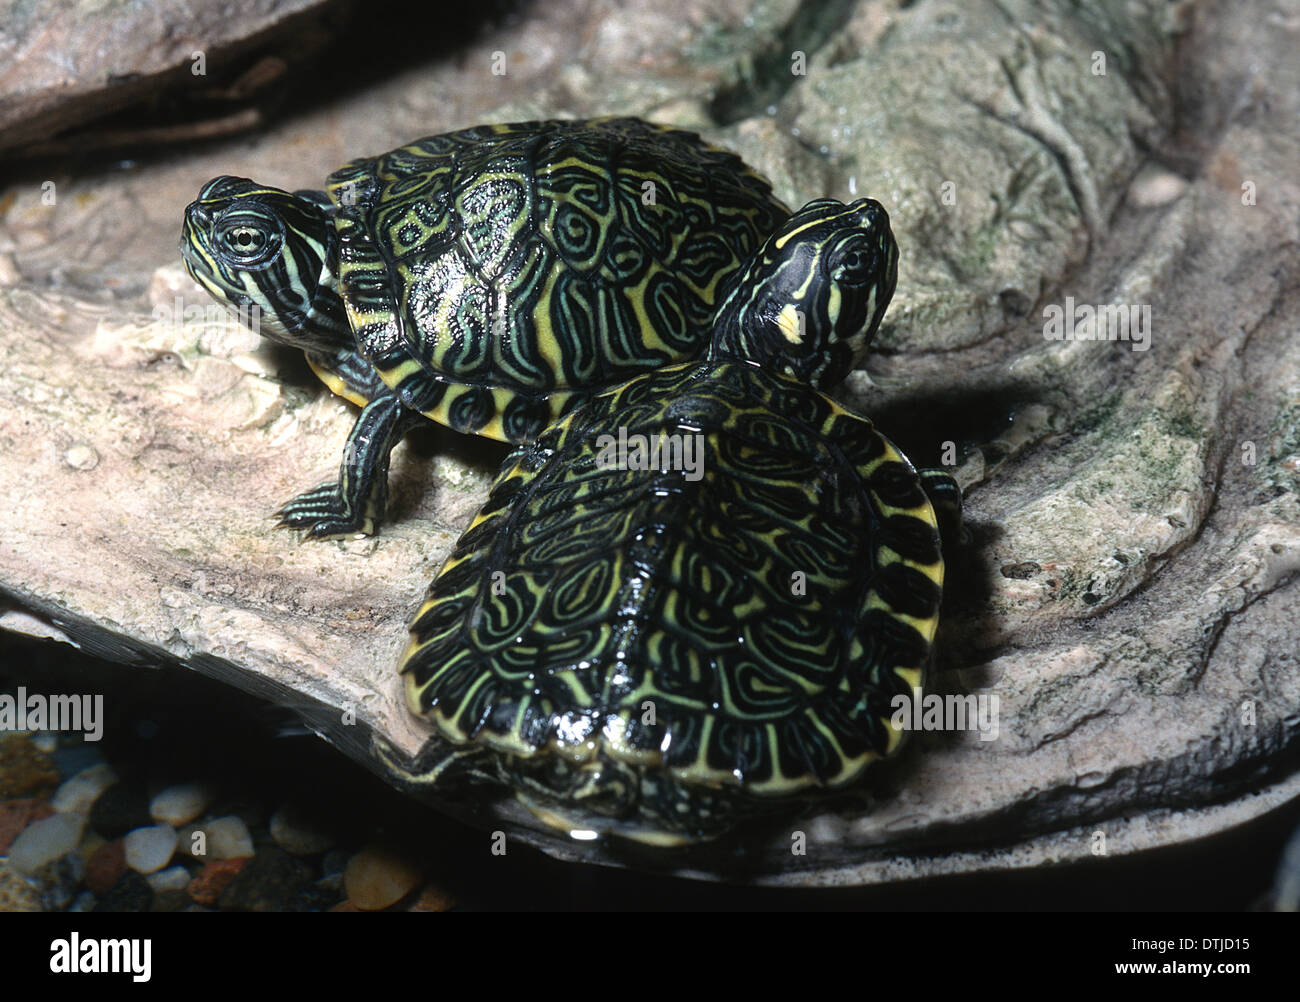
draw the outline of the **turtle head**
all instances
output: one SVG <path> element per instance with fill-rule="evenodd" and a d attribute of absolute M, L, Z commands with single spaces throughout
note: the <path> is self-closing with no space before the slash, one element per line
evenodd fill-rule
<path fill-rule="evenodd" d="M 872 199 L 861 199 L 847 205 L 829 198 L 810 202 L 791 216 L 757 251 L 719 307 L 709 357 L 742 359 L 792 376 L 821 389 L 841 381 L 864 354 L 884 314 L 896 284 L 898 253 L 885 209 Z"/>
<path fill-rule="evenodd" d="M 250 312 L 250 326 L 267 338 L 308 350 L 331 350 L 352 345 L 351 331 L 338 291 L 334 268 L 336 237 L 325 197 L 311 192 L 290 193 L 243 178 L 224 176 L 209 181 L 186 209 L 180 248 L 187 272 L 221 302 Z"/>

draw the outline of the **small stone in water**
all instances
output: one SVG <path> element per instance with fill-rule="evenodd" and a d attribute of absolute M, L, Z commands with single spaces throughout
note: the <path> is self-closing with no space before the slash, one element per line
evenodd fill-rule
<path fill-rule="evenodd" d="M 178 827 L 196 819 L 206 810 L 213 798 L 212 792 L 207 788 L 199 784 L 188 783 L 169 787 L 153 798 L 149 808 L 152 818 L 156 821 Z"/>
<path fill-rule="evenodd" d="M 282 806 L 272 815 L 269 825 L 271 834 L 276 843 L 287 851 L 296 855 L 311 855 L 324 852 L 332 847 L 335 841 L 331 834 L 323 830 L 312 817 L 296 805 L 290 803 Z"/>
<path fill-rule="evenodd" d="M 231 859 L 254 855 L 255 850 L 248 828 L 242 819 L 232 814 L 212 821 L 201 827 L 206 832 L 207 846 L 207 859 Z"/>
<path fill-rule="evenodd" d="M 411 861 L 388 847 L 372 844 L 353 857 L 345 870 L 344 883 L 349 900 L 362 910 L 378 910 L 390 906 L 405 896 L 419 884 L 422 877 L 420 869 Z"/>
<path fill-rule="evenodd" d="M 190 872 L 183 866 L 175 865 L 149 875 L 145 878 L 152 889 L 157 893 L 174 890 L 185 890 L 191 882 Z"/>
<path fill-rule="evenodd" d="M 51 804 L 57 812 L 72 811 L 80 813 L 88 813 L 95 800 L 110 786 L 117 782 L 118 776 L 109 764 L 101 763 L 88 768 L 67 780 L 60 786 L 51 799 Z"/>
<path fill-rule="evenodd" d="M 131 869 L 143 874 L 152 874 L 164 867 L 171 859 L 177 847 L 177 835 L 174 829 L 164 824 L 136 829 L 125 836 L 125 861 Z"/>
<path fill-rule="evenodd" d="M 14 842 L 10 850 L 8 860 L 12 867 L 22 873 L 33 874 L 44 865 L 57 859 L 77 847 L 86 823 L 86 816 L 75 813 L 56 813 L 27 827 Z"/>

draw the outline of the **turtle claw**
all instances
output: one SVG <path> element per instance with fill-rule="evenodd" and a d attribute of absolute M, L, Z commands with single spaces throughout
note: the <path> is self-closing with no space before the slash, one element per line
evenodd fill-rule
<path fill-rule="evenodd" d="M 326 483 L 317 488 L 299 495 L 273 514 L 278 520 L 275 527 L 304 530 L 302 541 L 355 538 L 373 535 L 375 530 L 375 518 L 364 512 L 353 512 L 336 483 Z"/>

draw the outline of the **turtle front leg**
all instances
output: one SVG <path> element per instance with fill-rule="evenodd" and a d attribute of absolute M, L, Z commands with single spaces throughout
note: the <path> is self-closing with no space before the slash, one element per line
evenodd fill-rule
<path fill-rule="evenodd" d="M 277 526 L 307 530 L 304 539 L 331 539 L 373 534 L 383 517 L 387 502 L 390 453 L 406 432 L 420 422 L 420 416 L 404 408 L 395 393 L 377 397 L 365 405 L 351 431 L 345 449 L 337 482 L 329 482 L 297 496 L 276 513 L 280 519 Z"/>

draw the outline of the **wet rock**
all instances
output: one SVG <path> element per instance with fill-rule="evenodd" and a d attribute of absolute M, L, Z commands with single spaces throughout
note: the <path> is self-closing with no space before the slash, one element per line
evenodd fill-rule
<path fill-rule="evenodd" d="M 97 895 L 105 894 L 119 881 L 127 869 L 125 843 L 123 839 L 116 839 L 97 848 L 88 858 L 85 865 L 85 881 L 88 888 Z"/>
<path fill-rule="evenodd" d="M 69 813 L 57 813 L 31 824 L 15 839 L 8 856 L 10 866 L 22 873 L 33 874 L 49 863 L 76 849 L 86 824 L 85 815 Z"/>
<path fill-rule="evenodd" d="M 280 847 L 295 855 L 311 855 L 325 852 L 335 844 L 335 837 L 322 827 L 320 821 L 297 805 L 291 803 L 281 806 L 270 818 L 270 834 Z"/>
<path fill-rule="evenodd" d="M 84 873 L 84 866 L 81 852 L 74 849 L 55 860 L 44 865 L 34 876 L 35 881 L 41 887 L 42 905 L 44 911 L 64 911 L 71 905 L 81 885 Z"/>
<path fill-rule="evenodd" d="M 95 801 L 90 810 L 89 818 L 91 827 L 106 839 L 116 839 L 135 829 L 150 825 L 152 821 L 149 811 L 149 801 L 144 791 L 132 784 L 119 782 L 106 789 Z"/>
<path fill-rule="evenodd" d="M 167 824 L 175 828 L 187 824 L 202 815 L 213 799 L 212 790 L 200 784 L 188 783 L 169 787 L 155 796 L 150 804 L 150 814 L 154 820 Z"/>
<path fill-rule="evenodd" d="M 55 811 L 48 802 L 40 799 L 27 798 L 0 803 L 0 857 L 8 854 L 14 840 L 30 823 L 50 816 Z"/>
<path fill-rule="evenodd" d="M 24 798 L 51 793 L 58 784 L 59 774 L 50 757 L 36 747 L 29 736 L 24 734 L 0 732 L 0 799 Z"/>
<path fill-rule="evenodd" d="M 295 900 L 312 881 L 311 869 L 305 864 L 277 847 L 268 846 L 251 859 L 240 871 L 219 897 L 219 906 L 225 910 L 272 912 L 289 910 Z"/>
<path fill-rule="evenodd" d="M 5 860 L 0 860 L 0 912 L 38 912 L 42 910 L 41 891 L 34 880 L 17 870 Z"/>
<path fill-rule="evenodd" d="M 91 767 L 64 781 L 51 798 L 51 804 L 56 811 L 70 811 L 87 814 L 97 798 L 109 787 L 116 783 L 118 778 L 113 768 L 104 762 Z"/>
<path fill-rule="evenodd" d="M 252 857 L 244 857 L 227 860 L 217 860 L 206 863 L 187 886 L 187 892 L 196 903 L 207 906 L 215 906 L 221 895 Z"/>
<path fill-rule="evenodd" d="M 344 874 L 344 884 L 348 900 L 364 911 L 379 910 L 393 905 L 417 887 L 423 875 L 420 867 L 407 855 L 385 845 L 373 844 L 363 849 L 350 860 Z"/>
<path fill-rule="evenodd" d="M 166 866 L 174 854 L 177 843 L 177 835 L 174 829 L 165 825 L 154 825 L 136 829 L 127 834 L 124 839 L 126 864 L 132 869 L 143 874 L 152 874 Z"/>
<path fill-rule="evenodd" d="M 117 883 L 107 892 L 99 897 L 92 911 L 97 912 L 144 912 L 150 910 L 155 895 L 144 877 L 133 870 L 127 869 Z"/>

